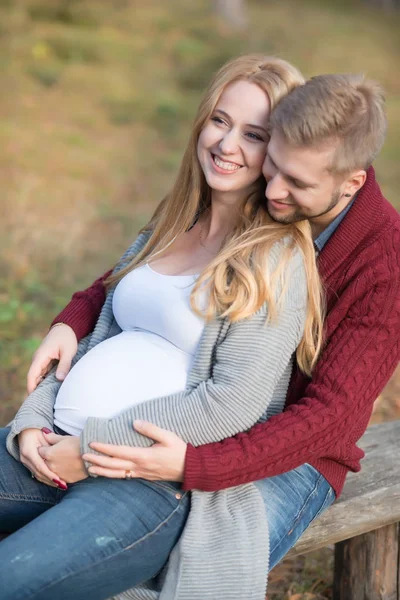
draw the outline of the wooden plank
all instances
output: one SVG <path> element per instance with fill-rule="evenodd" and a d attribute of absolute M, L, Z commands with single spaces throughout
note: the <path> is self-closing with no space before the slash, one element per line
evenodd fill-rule
<path fill-rule="evenodd" d="M 335 547 L 335 570 L 333 590 L 333 600 L 399 600 L 398 589 L 399 524 L 393 524 L 339 543 Z"/>
<path fill-rule="evenodd" d="M 400 420 L 371 426 L 360 441 L 360 445 L 366 453 L 366 457 L 362 461 L 362 470 L 359 474 L 349 473 L 343 493 L 339 499 L 306 531 L 288 555 L 292 556 L 306 553 L 343 540 L 360 535 L 381 527 L 400 521 L 400 471 L 399 467 L 400 451 Z"/>

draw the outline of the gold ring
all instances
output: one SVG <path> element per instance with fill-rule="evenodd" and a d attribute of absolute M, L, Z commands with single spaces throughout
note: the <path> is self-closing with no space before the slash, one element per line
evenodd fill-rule
<path fill-rule="evenodd" d="M 131 479 L 132 477 L 132 471 L 127 470 L 126 472 L 125 470 L 125 478 L 127 479 Z"/>
<path fill-rule="evenodd" d="M 31 472 L 31 475 L 32 479 L 35 479 L 35 476 L 33 472 Z"/>

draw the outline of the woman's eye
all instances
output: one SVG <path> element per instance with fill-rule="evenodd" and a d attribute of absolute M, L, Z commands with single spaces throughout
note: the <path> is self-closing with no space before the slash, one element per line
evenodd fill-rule
<path fill-rule="evenodd" d="M 212 121 L 219 124 L 223 124 L 225 123 L 223 119 L 221 117 L 215 116 L 211 118 Z"/>
<path fill-rule="evenodd" d="M 259 141 L 263 142 L 264 141 L 262 137 L 256 133 L 250 132 L 246 134 L 249 138 L 255 140 L 255 141 Z"/>

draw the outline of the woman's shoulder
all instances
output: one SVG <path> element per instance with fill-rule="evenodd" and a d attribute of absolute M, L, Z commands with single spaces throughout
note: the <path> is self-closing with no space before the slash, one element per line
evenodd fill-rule
<path fill-rule="evenodd" d="M 150 229 L 145 230 L 141 230 L 138 235 L 132 243 L 118 261 L 113 273 L 115 273 L 119 271 L 129 263 L 133 258 L 137 254 L 142 250 L 152 234 Z"/>
<path fill-rule="evenodd" d="M 299 246 L 296 243 L 291 236 L 286 236 L 277 241 L 271 246 L 269 259 L 271 268 L 275 268 L 278 267 L 280 262 L 283 261 L 285 271 L 296 272 L 305 277 L 305 261 L 303 253 Z"/>
<path fill-rule="evenodd" d="M 304 255 L 300 247 L 296 244 L 291 236 L 286 236 L 273 244 L 270 251 L 269 262 L 269 267 L 273 272 L 277 270 L 279 284 L 277 290 L 279 296 L 283 290 L 284 303 L 295 308 L 303 308 L 307 300 L 308 291 L 307 288 L 307 273 Z"/>

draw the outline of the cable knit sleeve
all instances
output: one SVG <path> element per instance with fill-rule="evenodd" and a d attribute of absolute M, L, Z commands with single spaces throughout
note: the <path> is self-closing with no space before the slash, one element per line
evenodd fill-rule
<path fill-rule="evenodd" d="M 282 413 L 272 417 L 269 421 L 255 426 L 249 431 L 217 443 L 195 447 L 189 444 L 186 456 L 184 488 L 214 491 L 281 474 L 297 467 L 306 462 L 314 462 L 339 450 L 344 460 L 366 429 L 374 402 L 393 372 L 400 359 L 400 284 L 398 271 L 392 270 L 393 276 L 379 281 L 375 276 L 375 285 L 363 285 L 359 280 L 358 287 L 367 291 L 350 307 L 345 318 L 337 324 L 302 398 L 293 403 Z M 362 452 L 358 450 L 358 458 L 362 457 Z"/>
<path fill-rule="evenodd" d="M 132 407 L 113 419 L 89 418 L 81 437 L 82 452 L 89 451 L 88 444 L 93 441 L 141 446 L 150 445 L 150 441 L 133 430 L 132 424 L 134 419 L 143 419 L 175 432 L 183 439 L 195 445 L 204 444 L 217 437 L 221 439 L 249 428 L 263 415 L 279 380 L 290 365 L 292 356 L 303 334 L 305 318 L 307 293 L 304 268 L 300 254 L 296 252 L 286 274 L 287 286 L 279 317 L 276 321 L 266 323 L 267 311 L 266 305 L 250 318 L 229 325 L 223 339 L 213 349 L 212 341 L 208 340 L 206 327 L 196 358 L 193 370 L 210 360 L 210 353 L 214 356 L 211 376 L 192 389 L 148 401 Z"/>
<path fill-rule="evenodd" d="M 57 323 L 64 323 L 70 326 L 74 331 L 78 340 L 79 341 L 87 335 L 93 330 L 106 297 L 104 282 L 113 271 L 109 270 L 86 289 L 82 291 L 75 292 L 67 305 L 55 318 L 51 324 L 51 326 Z"/>

